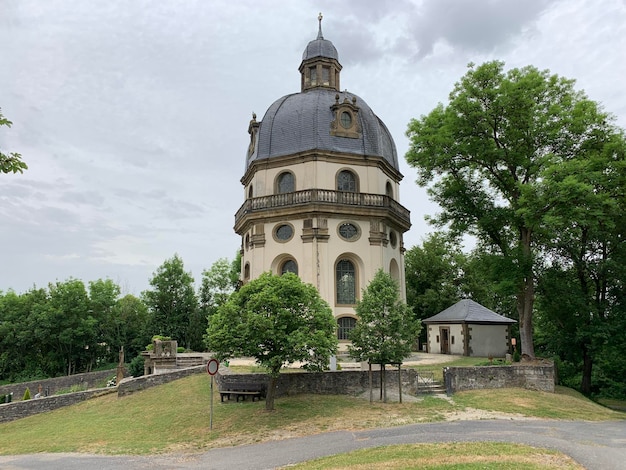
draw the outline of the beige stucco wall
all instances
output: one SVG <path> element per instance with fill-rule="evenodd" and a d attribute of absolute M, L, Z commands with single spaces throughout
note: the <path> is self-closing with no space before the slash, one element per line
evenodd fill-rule
<path fill-rule="evenodd" d="M 505 325 L 469 325 L 471 355 L 482 357 L 504 357 L 509 351 L 508 327 Z"/>
<path fill-rule="evenodd" d="M 387 175 L 376 166 L 359 166 L 336 162 L 312 160 L 286 166 L 257 170 L 249 184 L 244 189 L 244 198 L 249 194 L 249 185 L 253 187 L 253 197 L 259 197 L 274 194 L 275 182 L 278 175 L 286 170 L 293 173 L 295 177 L 295 190 L 298 191 L 312 188 L 334 190 L 337 173 L 345 168 L 357 174 L 359 185 L 359 192 L 365 193 L 384 194 L 387 182 L 391 183 L 394 199 L 398 200 L 399 184 Z"/>
<path fill-rule="evenodd" d="M 395 277 L 399 283 L 402 297 L 405 301 L 405 277 L 402 232 L 392 227 L 382 226 L 388 238 L 392 229 L 398 238 L 395 246 L 389 243 L 370 244 L 371 219 L 365 216 L 327 215 L 313 220 L 314 226 L 327 228 L 328 239 L 324 242 L 316 239 L 306 243 L 301 239 L 304 229 L 304 218 L 309 218 L 311 214 L 298 214 L 286 219 L 278 218 L 250 228 L 242 236 L 242 273 L 248 263 L 250 270 L 250 280 L 269 270 L 277 274 L 283 262 L 291 258 L 298 264 L 298 274 L 302 280 L 317 287 L 321 295 L 331 306 L 336 317 L 347 315 L 354 316 L 354 306 L 335 305 L 335 269 L 337 261 L 346 256 L 357 266 L 357 299 L 370 282 L 377 270 L 381 268 Z M 275 194 L 276 178 L 284 171 L 293 172 L 295 179 L 295 191 L 315 188 L 320 189 L 335 190 L 337 173 L 347 168 L 358 176 L 358 192 L 385 195 L 388 182 L 391 186 L 394 199 L 398 200 L 399 185 L 377 165 L 348 165 L 344 163 L 312 160 L 283 166 L 257 169 L 244 190 L 244 198 L 249 196 L 252 187 L 252 198 Z M 338 226 L 345 222 L 351 222 L 360 228 L 360 234 L 357 240 L 347 241 L 338 235 Z M 291 224 L 294 230 L 293 237 L 284 243 L 274 237 L 275 228 L 286 223 Z M 246 236 L 251 240 L 262 231 L 265 241 L 263 246 L 246 244 Z"/>

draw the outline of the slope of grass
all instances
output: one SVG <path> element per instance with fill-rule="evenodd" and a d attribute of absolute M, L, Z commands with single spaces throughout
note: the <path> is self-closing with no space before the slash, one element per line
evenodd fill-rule
<path fill-rule="evenodd" d="M 122 398 L 112 395 L 96 398 L 77 405 L 7 423 L 0 424 L 0 454 L 5 455 L 44 452 L 84 452 L 114 454 L 142 454 L 202 450 L 208 448 L 260 442 L 341 429 L 354 430 L 442 420 L 448 414 L 468 407 L 522 413 L 528 416 L 548 417 L 560 419 L 623 419 L 626 414 L 608 410 L 580 396 L 569 393 L 550 394 L 513 389 L 466 392 L 454 396 L 453 402 L 429 396 L 422 401 L 407 403 L 372 403 L 358 397 L 325 395 L 301 395 L 276 399 L 276 412 L 266 413 L 263 402 L 220 403 L 218 392 L 214 391 L 213 429 L 209 430 L 210 384 L 208 376 L 203 374 L 189 377 Z"/>

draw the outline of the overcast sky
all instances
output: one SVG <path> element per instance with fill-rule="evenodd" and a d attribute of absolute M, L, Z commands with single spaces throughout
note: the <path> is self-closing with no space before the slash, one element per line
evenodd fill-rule
<path fill-rule="evenodd" d="M 233 229 L 234 215 L 245 197 L 241 183 L 249 137 L 246 130 L 253 111 L 261 118 L 269 106 L 280 97 L 300 90 L 299 64 L 306 44 L 317 36 L 317 12 L 323 12 L 323 36 L 335 44 L 343 67 L 341 85 L 365 100 L 391 130 L 402 162 L 401 203 L 410 210 L 413 227 L 405 236 L 405 247 L 416 246 L 431 229 L 423 217 L 438 210 L 415 183 L 416 174 L 403 160 L 409 144 L 404 132 L 410 119 L 428 113 L 439 102 L 445 102 L 454 84 L 466 71 L 466 65 L 500 58 L 510 68 L 531 65 L 577 80 L 577 86 L 615 115 L 620 126 L 626 128 L 626 0 L 354 0 L 350 1 L 114 0 L 0 0 L 0 109 L 15 125 L 0 128 L 0 150 L 19 152 L 30 167 L 23 175 L 0 175 L 0 290 L 21 292 L 73 277 L 86 281 L 109 278 L 120 284 L 125 293 L 141 294 L 157 267 L 177 252 L 196 279 L 220 257 L 233 258 L 241 243 Z"/>

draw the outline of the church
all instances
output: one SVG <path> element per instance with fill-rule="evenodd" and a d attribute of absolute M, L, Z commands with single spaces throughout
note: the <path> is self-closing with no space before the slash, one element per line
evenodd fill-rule
<path fill-rule="evenodd" d="M 379 268 L 388 273 L 399 283 L 401 295 L 405 298 L 405 283 L 403 234 L 410 229 L 410 212 L 399 203 L 400 172 L 395 144 L 386 126 L 361 97 L 341 87 L 341 66 L 337 49 L 322 33 L 320 13 L 317 38 L 309 42 L 304 51 L 300 65 L 300 92 L 281 97 L 272 104 L 259 122 L 254 114 L 248 128 L 250 139 L 243 178 L 244 202 L 236 213 L 234 230 L 242 239 L 242 283 L 247 282 L 268 271 L 276 274 L 295 272 L 303 281 L 314 285 L 333 310 L 338 326 L 338 340 L 346 340 L 357 319 L 354 306 Z"/>

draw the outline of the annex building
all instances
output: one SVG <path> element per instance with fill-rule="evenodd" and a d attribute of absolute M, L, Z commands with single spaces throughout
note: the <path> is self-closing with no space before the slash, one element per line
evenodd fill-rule
<path fill-rule="evenodd" d="M 235 215 L 235 230 L 242 238 L 242 281 L 246 283 L 267 271 L 275 273 L 295 272 L 303 281 L 314 285 L 333 310 L 338 323 L 338 338 L 344 341 L 356 322 L 355 303 L 378 269 L 382 269 L 398 281 L 404 298 L 405 287 L 403 234 L 410 229 L 410 212 L 399 203 L 399 184 L 403 177 L 399 170 L 397 151 L 392 136 L 385 125 L 360 96 L 341 88 L 341 66 L 337 50 L 332 42 L 323 37 L 320 14 L 318 36 L 305 47 L 299 69 L 300 91 L 279 98 L 271 105 L 259 122 L 254 114 L 248 128 L 250 139 L 243 178 L 244 202 Z"/>

